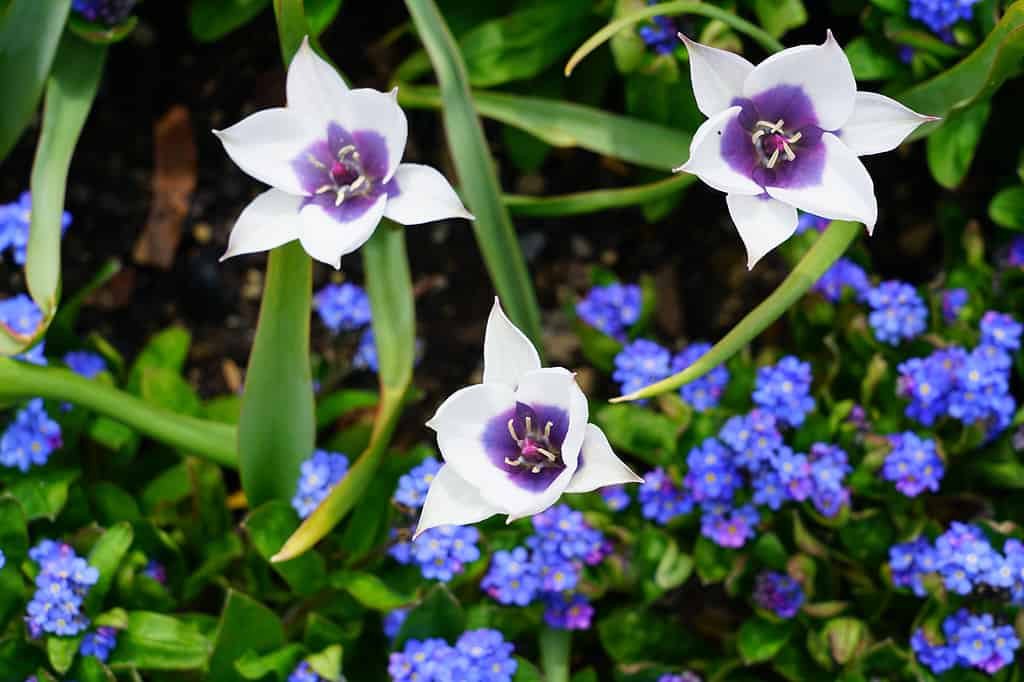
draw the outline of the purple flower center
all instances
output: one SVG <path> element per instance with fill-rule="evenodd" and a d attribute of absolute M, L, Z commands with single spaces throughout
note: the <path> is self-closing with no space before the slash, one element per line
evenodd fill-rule
<path fill-rule="evenodd" d="M 484 444 L 488 457 L 494 465 L 506 472 L 511 480 L 521 487 L 531 490 L 544 490 L 565 468 L 561 449 L 568 430 L 569 414 L 560 408 L 540 405 L 528 405 L 519 401 L 514 408 L 493 418 L 484 432 Z"/>

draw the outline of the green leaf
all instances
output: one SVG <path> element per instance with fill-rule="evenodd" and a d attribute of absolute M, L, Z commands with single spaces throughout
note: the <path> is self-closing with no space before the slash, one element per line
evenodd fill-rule
<path fill-rule="evenodd" d="M 355 410 L 375 407 L 378 403 L 378 397 L 377 392 L 359 389 L 345 389 L 331 394 L 320 399 L 316 406 L 316 418 L 318 428 L 322 429 L 329 426 L 341 417 Z"/>
<path fill-rule="evenodd" d="M 680 429 L 680 425 L 670 418 L 644 407 L 633 405 L 608 405 L 599 408 L 594 416 L 595 423 L 603 430 L 613 445 L 617 448 L 635 455 L 654 465 L 665 464 L 675 455 Z"/>
<path fill-rule="evenodd" d="M 305 9 L 310 29 L 310 35 L 316 37 L 320 36 L 333 22 L 341 8 L 342 4 L 342 0 L 305 0 Z"/>
<path fill-rule="evenodd" d="M 294 558 L 311 547 L 329 532 L 352 508 L 369 487 L 380 465 L 401 411 L 405 396 L 411 383 L 415 343 L 415 318 L 411 279 L 406 252 L 404 229 L 384 220 L 362 249 L 366 274 L 367 290 L 373 313 L 373 327 L 377 345 L 381 394 L 374 428 L 369 445 L 343 479 L 331 491 L 328 496 L 289 539 L 272 560 L 282 561 Z"/>
<path fill-rule="evenodd" d="M 0 571 L 17 573 L 19 564 L 27 557 L 29 540 L 26 517 L 21 505 L 18 501 L 11 496 L 3 495 L 0 499 L 0 546 L 6 558 L 6 564 Z"/>
<path fill-rule="evenodd" d="M 428 594 L 421 604 L 409 612 L 392 645 L 393 650 L 401 650 L 408 639 L 421 640 L 432 637 L 440 637 L 452 643 L 465 629 L 465 616 L 462 607 L 444 584 L 438 584 Z"/>
<path fill-rule="evenodd" d="M 284 680 L 294 669 L 304 655 L 305 647 L 300 644 L 291 644 L 261 656 L 252 650 L 246 651 L 234 664 L 236 672 L 243 678 L 247 680 L 261 680 L 272 674 L 276 680 Z"/>
<path fill-rule="evenodd" d="M 278 500 L 273 500 L 266 503 L 251 513 L 244 524 L 255 547 L 261 556 L 269 560 L 295 530 L 299 524 L 296 514 L 289 504 Z M 321 589 L 325 583 L 327 576 L 324 558 L 315 551 L 285 562 L 273 563 L 272 566 L 298 595 L 303 596 L 312 594 Z"/>
<path fill-rule="evenodd" d="M 108 26 L 99 22 L 92 22 L 87 20 L 79 14 L 72 12 L 68 20 L 68 28 L 85 41 L 101 45 L 107 45 L 123 41 L 133 32 L 138 23 L 138 19 L 135 15 L 129 17 L 121 23 L 113 26 Z"/>
<path fill-rule="evenodd" d="M 613 612 L 601 620 L 597 626 L 600 641 L 610 657 L 618 664 L 657 660 L 681 662 L 696 649 L 697 643 L 693 635 L 662 614 L 635 607 L 626 607 Z"/>
<path fill-rule="evenodd" d="M 103 663 L 96 658 L 91 656 L 83 656 L 78 658 L 78 662 L 71 674 L 76 682 L 118 682 L 110 669 Z"/>
<path fill-rule="evenodd" d="M 536 76 L 573 48 L 588 32 L 586 17 L 591 7 L 591 0 L 562 0 L 556 3 L 538 3 L 524 7 L 505 16 L 481 23 L 460 38 L 459 43 L 470 83 L 477 87 L 489 87 Z"/>
<path fill-rule="evenodd" d="M 141 397 L 149 403 L 176 413 L 194 416 L 198 415 L 201 409 L 201 403 L 193 388 L 174 370 L 158 367 L 145 368 L 142 374 L 140 390 Z"/>
<path fill-rule="evenodd" d="M 798 28 L 807 22 L 808 16 L 802 0 L 755 0 L 755 12 L 762 27 L 772 36 L 778 38 L 791 29 Z"/>
<path fill-rule="evenodd" d="M 539 347 L 541 339 L 540 314 L 530 277 L 509 215 L 501 200 L 501 191 L 496 171 L 476 108 L 479 104 L 470 93 L 465 64 L 441 13 L 433 0 L 406 0 L 406 5 L 434 68 L 440 87 L 438 98 L 444 98 L 443 119 L 450 150 L 459 178 L 463 195 L 475 218 L 471 224 L 493 284 L 510 319 Z"/>
<path fill-rule="evenodd" d="M 89 565 L 97 569 L 99 576 L 96 583 L 91 587 L 84 600 L 83 608 L 87 616 L 94 617 L 102 608 L 104 599 L 113 584 L 125 556 L 133 541 L 133 530 L 129 523 L 125 522 L 115 525 L 104 532 L 91 549 L 88 558 Z"/>
<path fill-rule="evenodd" d="M 697 538 L 694 548 L 694 557 L 697 573 L 703 583 L 708 584 L 719 582 L 729 574 L 735 558 L 735 552 L 726 548 L 721 547 L 706 537 L 702 535 Z"/>
<path fill-rule="evenodd" d="M 30 521 L 42 518 L 54 520 L 67 502 L 69 487 L 80 475 L 79 470 L 65 469 L 34 471 L 29 476 L 13 482 L 9 486 L 7 492 L 22 505 L 26 518 Z"/>
<path fill-rule="evenodd" d="M 271 499 L 290 500 L 294 493 L 302 462 L 313 452 L 315 439 L 314 402 L 309 354 L 309 329 L 312 289 L 312 262 L 299 243 L 294 241 L 271 251 L 258 325 L 250 356 L 239 423 L 239 464 L 243 487 L 251 506 L 258 506 Z"/>
<path fill-rule="evenodd" d="M 0 110 L 0 161 L 6 157 L 33 116 L 59 45 L 64 25 L 69 13 L 71 0 L 55 0 L 44 2 L 37 0 L 10 0 L 0 16 L 0 85 L 5 93 L 5 104 Z"/>
<path fill-rule="evenodd" d="M 270 5 L 270 0 L 192 0 L 189 9 L 189 28 L 194 38 L 200 42 L 213 42 L 251 21 Z"/>
<path fill-rule="evenodd" d="M 561 195 L 538 197 L 522 195 L 503 195 L 503 201 L 513 215 L 519 215 L 535 217 L 555 217 L 595 213 L 607 210 L 639 205 L 673 196 L 695 182 L 696 176 L 684 172 L 655 182 L 621 189 L 595 190 Z"/>
<path fill-rule="evenodd" d="M 118 633 L 118 643 L 108 663 L 115 668 L 131 666 L 146 670 L 194 670 L 203 667 L 207 662 L 211 649 L 211 641 L 202 634 L 197 626 L 163 614 L 142 611 L 128 612 L 127 627 Z"/>
<path fill-rule="evenodd" d="M 550 678 L 545 678 L 537 667 L 531 662 L 520 656 L 515 656 L 517 666 L 515 674 L 512 678 L 512 682 L 550 682 Z"/>
<path fill-rule="evenodd" d="M 999 22 L 978 48 L 955 66 L 912 88 L 897 98 L 904 104 L 921 113 L 945 117 L 955 110 L 965 109 L 976 102 L 987 98 L 999 88 L 1006 79 L 1017 72 L 1021 58 L 1024 57 L 1024 2 L 1018 0 L 1008 7 Z M 934 132 L 935 124 L 920 127 L 911 135 L 911 139 L 916 139 Z"/>
<path fill-rule="evenodd" d="M 831 653 L 834 660 L 841 665 L 845 665 L 861 652 L 866 644 L 870 634 L 866 624 L 860 620 L 852 618 L 838 618 L 828 622 L 822 634 L 827 642 Z"/>
<path fill-rule="evenodd" d="M 756 616 L 745 620 L 740 629 L 738 639 L 738 649 L 744 661 L 748 664 L 759 663 L 771 660 L 790 640 L 794 632 L 794 625 L 792 621 L 771 622 Z"/>
<path fill-rule="evenodd" d="M 320 652 L 308 656 L 306 660 L 317 675 L 327 682 L 339 682 L 342 678 L 343 646 L 337 645 L 328 646 Z"/>
<path fill-rule="evenodd" d="M 784 312 L 800 299 L 841 256 L 862 230 L 861 224 L 845 221 L 833 221 L 775 291 L 749 313 L 706 353 L 694 363 L 681 372 L 633 393 L 613 400 L 617 402 L 647 398 L 676 389 L 703 376 L 741 350 L 755 337 L 782 316 Z"/>
<path fill-rule="evenodd" d="M 692 557 L 679 551 L 677 544 L 673 540 L 669 544 L 667 549 L 661 558 L 656 568 L 654 581 L 657 586 L 664 590 L 670 590 L 681 586 L 689 577 L 693 570 L 695 562 Z"/>
<path fill-rule="evenodd" d="M 81 641 L 81 636 L 69 637 L 47 636 L 46 643 L 47 656 L 51 666 L 60 674 L 62 675 L 68 671 L 73 663 Z"/>
<path fill-rule="evenodd" d="M 845 45 L 844 52 L 849 60 L 856 80 L 885 80 L 891 78 L 905 68 L 897 58 L 884 48 L 878 47 L 866 36 L 859 36 Z"/>
<path fill-rule="evenodd" d="M 354 571 L 345 571 L 331 576 L 331 584 L 334 588 L 345 590 L 362 605 L 370 609 L 387 612 L 406 607 L 415 599 L 415 595 L 402 594 L 389 586 L 377 576 L 370 573 Z"/>
<path fill-rule="evenodd" d="M 180 374 L 183 370 L 188 357 L 191 340 L 191 336 L 188 330 L 183 327 L 173 326 L 159 332 L 151 337 L 144 348 L 137 356 L 129 372 L 128 385 L 129 390 L 140 395 L 143 377 L 147 370 L 154 369 L 164 369 Z"/>
<path fill-rule="evenodd" d="M 473 91 L 473 101 L 481 115 L 521 129 L 556 147 L 577 147 L 649 168 L 666 171 L 681 164 L 688 158 L 691 135 L 684 131 L 634 118 L 617 115 L 587 106 L 559 100 L 487 91 Z M 409 107 L 441 107 L 442 97 L 436 88 L 425 86 L 406 86 L 399 90 L 399 101 Z M 463 191 L 469 190 L 463 177 Z"/>
<path fill-rule="evenodd" d="M 227 682 L 244 679 L 235 668 L 234 663 L 245 653 L 251 650 L 257 653 L 264 653 L 277 649 L 285 644 L 286 640 L 281 622 L 275 613 L 262 604 L 234 590 L 229 590 L 227 598 L 218 626 L 213 652 L 210 658 L 208 679 L 220 682 Z"/>
<path fill-rule="evenodd" d="M 990 202 L 988 210 L 990 218 L 997 224 L 1008 229 L 1024 230 L 1024 186 L 1013 186 L 999 191 Z"/>
<path fill-rule="evenodd" d="M 949 189 L 955 189 L 964 178 L 974 157 L 975 151 L 983 133 L 991 110 L 991 102 L 983 101 L 965 110 L 958 111 L 948 118 L 927 140 L 927 158 L 930 171 L 938 183 Z"/>
<path fill-rule="evenodd" d="M 763 563 L 769 567 L 779 571 L 785 570 L 786 565 L 788 558 L 788 553 L 779 538 L 775 533 L 770 532 L 760 535 L 754 545 L 753 550 L 756 557 Z"/>

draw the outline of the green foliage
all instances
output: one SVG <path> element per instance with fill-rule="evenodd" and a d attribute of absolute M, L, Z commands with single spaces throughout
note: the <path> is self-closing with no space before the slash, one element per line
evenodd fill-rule
<path fill-rule="evenodd" d="M 952 189 L 958 186 L 967 173 L 990 114 L 991 106 L 989 102 L 983 101 L 967 109 L 959 111 L 946 120 L 940 128 L 927 139 L 927 155 L 929 167 L 935 180 L 945 187 Z"/>

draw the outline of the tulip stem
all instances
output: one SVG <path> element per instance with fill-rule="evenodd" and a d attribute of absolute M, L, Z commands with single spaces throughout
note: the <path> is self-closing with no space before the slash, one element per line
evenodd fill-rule
<path fill-rule="evenodd" d="M 571 630 L 546 627 L 540 632 L 539 641 L 541 666 L 546 682 L 569 682 L 570 674 Z"/>
<path fill-rule="evenodd" d="M 236 468 L 236 429 L 229 425 L 177 414 L 150 404 L 135 396 L 95 380 L 86 379 L 66 369 L 36 366 L 0 356 L 0 400 L 19 400 L 38 397 L 46 399 L 71 402 L 104 415 L 183 452 L 201 457 L 225 467 Z"/>
<path fill-rule="evenodd" d="M 675 389 L 698 379 L 730 358 L 776 320 L 791 306 L 799 300 L 842 255 L 860 232 L 862 228 L 859 223 L 834 220 L 787 277 L 771 295 L 749 313 L 706 353 L 683 371 L 632 393 L 612 399 L 613 403 L 649 398 Z"/>

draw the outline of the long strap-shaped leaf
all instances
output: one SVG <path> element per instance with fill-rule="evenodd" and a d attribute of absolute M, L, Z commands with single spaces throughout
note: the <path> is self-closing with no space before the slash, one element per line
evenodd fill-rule
<path fill-rule="evenodd" d="M 735 30 L 752 38 L 770 52 L 782 51 L 783 47 L 781 43 L 759 27 L 722 8 L 697 0 L 679 0 L 672 2 L 666 2 L 643 8 L 614 20 L 598 31 L 580 46 L 569 59 L 565 68 L 565 75 L 570 75 L 576 66 L 588 55 L 616 34 L 640 22 L 658 15 L 669 16 L 683 14 L 695 14 L 722 21 Z"/>
<path fill-rule="evenodd" d="M 146 435 L 188 454 L 194 454 L 226 467 L 237 467 L 236 448 L 236 429 L 230 425 L 180 415 L 149 404 L 137 397 L 100 382 L 84 378 L 66 369 L 54 367 L 42 367 L 0 356 L 0 402 L 19 400 L 31 397 L 70 402 L 114 419 Z"/>
<path fill-rule="evenodd" d="M 71 0 L 12 0 L 2 11 L 0 18 L 0 89 L 4 94 L 4 102 L 0 110 L 0 160 L 6 157 L 29 122 L 35 110 L 54 59 L 69 12 Z"/>
<path fill-rule="evenodd" d="M 102 74 L 107 50 L 105 46 L 90 43 L 67 31 L 60 44 L 47 85 L 42 128 L 37 147 L 31 177 L 32 207 L 26 266 L 26 278 L 30 295 L 43 313 L 43 321 L 33 333 L 24 336 L 15 334 L 0 324 L 0 354 L 17 354 L 43 336 L 56 311 L 60 284 L 62 220 L 68 171 L 74 150 L 92 106 Z"/>
<path fill-rule="evenodd" d="M 472 224 L 489 273 L 504 307 L 514 322 L 541 348 L 540 313 L 525 262 L 508 212 L 501 200 L 501 192 L 495 169 L 469 89 L 467 73 L 458 46 L 433 0 L 406 0 L 406 5 L 433 66 L 440 85 L 443 116 L 450 151 L 458 173 L 461 188 L 470 209 L 476 217 Z"/>
<path fill-rule="evenodd" d="M 381 396 L 370 444 L 339 484 L 332 489 L 328 496 L 287 541 L 271 561 L 279 562 L 294 558 L 311 548 L 345 516 L 368 488 L 371 480 L 379 467 L 397 422 L 404 397 L 411 383 L 414 356 L 415 320 L 414 304 L 403 228 L 385 220 L 362 248 L 367 280 L 367 288 L 373 312 L 373 326 L 377 347 Z"/>
<path fill-rule="evenodd" d="M 815 284 L 830 266 L 841 256 L 863 228 L 858 222 L 833 221 L 827 229 L 774 292 L 746 316 L 704 355 L 693 364 L 681 372 L 630 394 L 613 399 L 612 402 L 629 401 L 651 397 L 672 390 L 700 378 L 735 354 L 777 319 Z"/>
<path fill-rule="evenodd" d="M 586 214 L 637 205 L 656 200 L 680 192 L 696 180 L 696 176 L 686 173 L 680 173 L 656 182 L 625 188 L 587 191 L 562 195 L 538 197 L 523 195 L 503 195 L 503 201 L 513 214 L 537 217 L 555 217 Z"/>
<path fill-rule="evenodd" d="M 248 364 L 238 430 L 239 464 L 243 488 L 250 504 L 255 507 L 271 499 L 288 500 L 293 496 L 303 460 L 310 456 L 315 446 L 315 409 L 309 353 L 309 333 L 312 302 L 312 261 L 296 240 L 270 251 L 259 320 Z M 275 0 L 274 5 L 283 56 L 287 65 L 307 32 L 302 0 Z"/>

